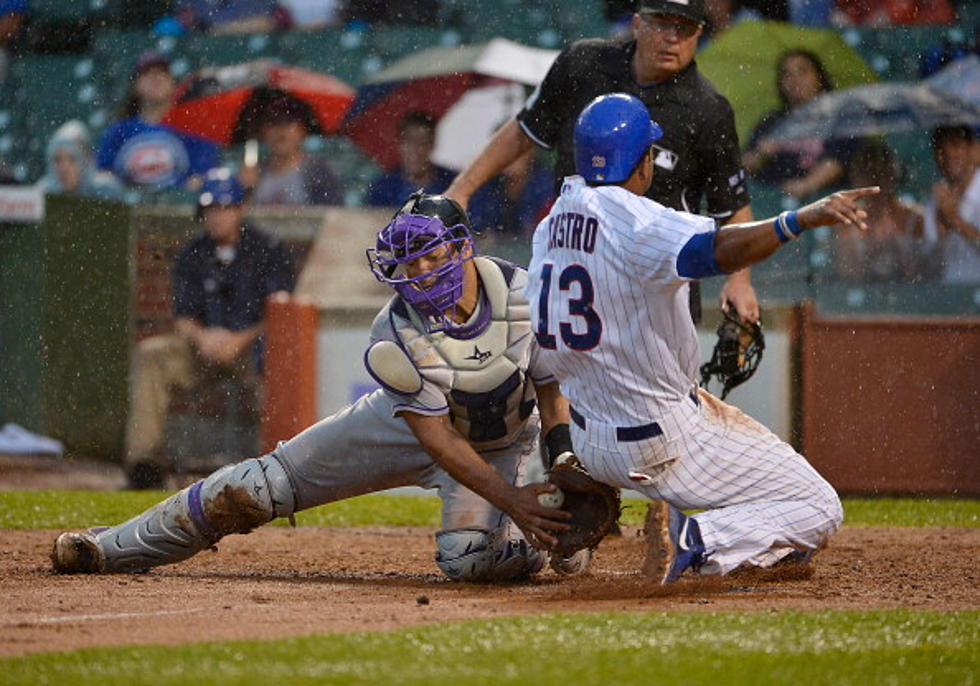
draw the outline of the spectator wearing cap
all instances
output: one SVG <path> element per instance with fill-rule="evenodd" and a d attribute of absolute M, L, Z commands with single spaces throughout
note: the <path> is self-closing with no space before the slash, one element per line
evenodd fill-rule
<path fill-rule="evenodd" d="M 244 166 L 239 176 L 247 188 L 253 188 L 251 202 L 257 205 L 340 205 L 343 201 L 342 185 L 324 156 L 308 153 L 304 147 L 305 140 L 316 127 L 309 107 L 303 102 L 284 94 L 271 100 L 262 111 L 258 134 L 265 150 L 265 159 L 261 166 Z"/>
<path fill-rule="evenodd" d="M 497 132 L 477 158 L 453 182 L 445 193 L 467 206 L 476 191 L 534 145 L 556 151 L 555 173 L 557 194 L 565 177 L 575 174 L 573 129 L 581 110 L 596 97 L 611 92 L 625 92 L 641 100 L 665 133 L 657 143 L 654 178 L 646 197 L 668 207 L 689 212 L 704 211 L 722 224 L 750 221 L 752 216 L 731 105 L 699 72 L 693 57 L 706 22 L 704 0 L 641 0 L 630 21 L 633 40 L 591 39 L 577 41 L 560 53 L 525 108 Z M 724 309 L 730 301 L 744 320 L 755 321 L 759 316 L 758 302 L 746 269 L 728 276 L 719 296 Z M 700 299 L 691 288 L 692 316 L 699 318 Z"/>
<path fill-rule="evenodd" d="M 166 469 L 161 450 L 168 407 L 174 388 L 191 389 L 216 379 L 231 378 L 248 387 L 257 387 L 265 300 L 272 294 L 292 291 L 295 277 L 282 242 L 244 221 L 244 188 L 227 168 L 208 171 L 198 195 L 197 216 L 205 231 L 184 247 L 175 259 L 172 273 L 174 333 L 147 338 L 138 344 L 133 360 L 129 419 L 127 429 L 125 463 L 131 488 L 162 487 Z"/>
<path fill-rule="evenodd" d="M 453 172 L 434 163 L 431 158 L 435 143 L 436 120 L 430 114 L 415 111 L 408 113 L 399 122 L 398 137 L 399 167 L 381 176 L 369 185 L 364 202 L 368 206 L 399 207 L 412 192 L 421 189 L 430 194 L 441 194 L 453 180 Z"/>
<path fill-rule="evenodd" d="M 126 184 L 151 190 L 159 190 L 197 186 L 204 172 L 220 163 L 220 151 L 216 145 L 201 138 L 179 132 L 160 122 L 172 104 L 177 84 L 170 72 L 170 61 L 162 54 L 150 51 L 142 54 L 132 72 L 130 88 L 118 120 L 103 133 L 99 143 L 96 158 L 98 167 L 111 172 Z"/>

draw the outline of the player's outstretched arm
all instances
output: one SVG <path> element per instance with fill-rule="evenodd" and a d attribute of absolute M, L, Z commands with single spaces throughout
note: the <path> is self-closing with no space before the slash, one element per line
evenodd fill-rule
<path fill-rule="evenodd" d="M 446 415 L 433 417 L 403 411 L 403 417 L 424 449 L 452 477 L 510 516 L 533 546 L 548 549 L 557 543 L 553 533 L 567 529 L 565 521 L 571 517 L 567 512 L 543 506 L 538 501 L 538 494 L 552 491 L 554 486 L 544 483 L 534 483 L 518 488 L 507 482 L 475 452 L 468 442 L 454 429 Z"/>
<path fill-rule="evenodd" d="M 755 222 L 725 225 L 719 229 L 714 239 L 714 257 L 721 272 L 732 272 L 762 261 L 771 255 L 783 244 L 800 236 L 804 231 L 822 226 L 841 225 L 867 230 L 867 213 L 857 204 L 861 198 L 878 193 L 880 189 L 876 186 L 842 191 L 826 196 L 795 211 L 785 212 L 774 218 Z"/>
<path fill-rule="evenodd" d="M 523 131 L 515 118 L 513 118 L 500 128 L 474 160 L 457 176 L 444 193 L 467 209 L 469 200 L 474 192 L 532 147 L 533 143 Z"/>

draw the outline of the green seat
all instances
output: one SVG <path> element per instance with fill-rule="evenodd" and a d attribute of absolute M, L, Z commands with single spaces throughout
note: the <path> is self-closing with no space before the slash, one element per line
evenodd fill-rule
<path fill-rule="evenodd" d="M 212 66 L 221 66 L 256 60 L 262 58 L 280 57 L 278 34 L 257 33 L 220 36 L 211 36 L 203 34 L 192 34 L 182 39 L 178 47 L 178 53 L 189 61 L 191 69 Z"/>
<path fill-rule="evenodd" d="M 885 81 L 901 81 L 918 80 L 920 71 L 921 59 L 929 47 L 941 43 L 950 37 L 950 32 L 958 29 L 947 27 L 925 26 L 910 26 L 873 29 L 846 29 L 841 32 L 845 39 Z"/>
<path fill-rule="evenodd" d="M 29 119 L 29 125 L 21 123 L 26 131 L 20 152 L 33 177 L 38 176 L 43 168 L 43 157 L 46 144 L 54 130 L 68 120 L 78 119 L 88 124 L 91 114 L 111 106 L 104 90 L 99 85 L 93 59 L 87 56 L 31 55 L 17 59 L 10 67 L 17 83 L 16 110 L 19 119 Z M 35 84 L 44 84 L 42 89 Z"/>
<path fill-rule="evenodd" d="M 362 79 L 365 60 L 370 56 L 367 32 L 337 29 L 327 29 L 314 31 L 285 33 L 280 39 L 280 56 L 284 62 L 299 67 L 332 75 L 353 86 L 357 85 Z"/>

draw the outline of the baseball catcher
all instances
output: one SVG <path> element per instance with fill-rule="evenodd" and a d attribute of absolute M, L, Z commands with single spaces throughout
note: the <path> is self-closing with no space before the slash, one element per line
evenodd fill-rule
<path fill-rule="evenodd" d="M 180 561 L 208 548 L 228 533 L 246 533 L 274 518 L 357 495 L 407 485 L 437 489 L 442 502 L 441 528 L 435 535 L 435 564 L 449 579 L 467 581 L 515 580 L 536 573 L 546 564 L 565 574 L 584 572 L 591 557 L 590 549 L 565 547 L 549 558 L 547 551 L 575 517 L 539 501 L 554 488 L 546 483 L 523 484 L 528 460 L 537 459 L 540 434 L 568 437 L 569 408 L 548 368 L 544 366 L 529 321 L 529 305 L 523 294 L 527 273 L 515 264 L 476 255 L 465 211 L 447 197 L 414 195 L 377 235 L 375 247 L 367 251 L 370 268 L 377 279 L 395 291 L 374 322 L 364 364 L 380 388 L 276 447 L 270 454 L 229 465 L 130 520 L 110 528 L 58 536 L 51 557 L 57 572 L 131 572 Z M 551 444 L 570 450 L 570 443 L 550 439 Z"/>
<path fill-rule="evenodd" d="M 706 388 L 713 375 L 723 386 L 720 397 L 723 401 L 730 391 L 750 378 L 755 372 L 761 360 L 765 346 L 765 342 L 760 322 L 744 323 L 733 306 L 729 304 L 717 329 L 718 339 L 714 348 L 711 359 L 700 367 L 701 385 Z"/>

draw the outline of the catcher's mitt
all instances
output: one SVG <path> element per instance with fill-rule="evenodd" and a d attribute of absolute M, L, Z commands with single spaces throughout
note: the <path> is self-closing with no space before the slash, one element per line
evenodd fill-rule
<path fill-rule="evenodd" d="M 720 397 L 723 401 L 732 389 L 749 379 L 755 372 L 761 360 L 765 342 L 760 323 L 743 323 L 733 305 L 729 305 L 728 311 L 723 313 L 723 318 L 717 330 L 718 338 L 710 360 L 701 366 L 701 385 L 706 388 L 713 375 L 724 385 Z"/>
<path fill-rule="evenodd" d="M 595 548 L 617 522 L 620 512 L 620 495 L 617 489 L 593 479 L 574 454 L 567 452 L 557 457 L 552 467 L 547 472 L 548 482 L 559 488 L 565 495 L 561 508 L 573 515 L 568 522 L 570 529 L 554 534 L 558 541 L 552 552 L 564 557 L 584 548 Z"/>

